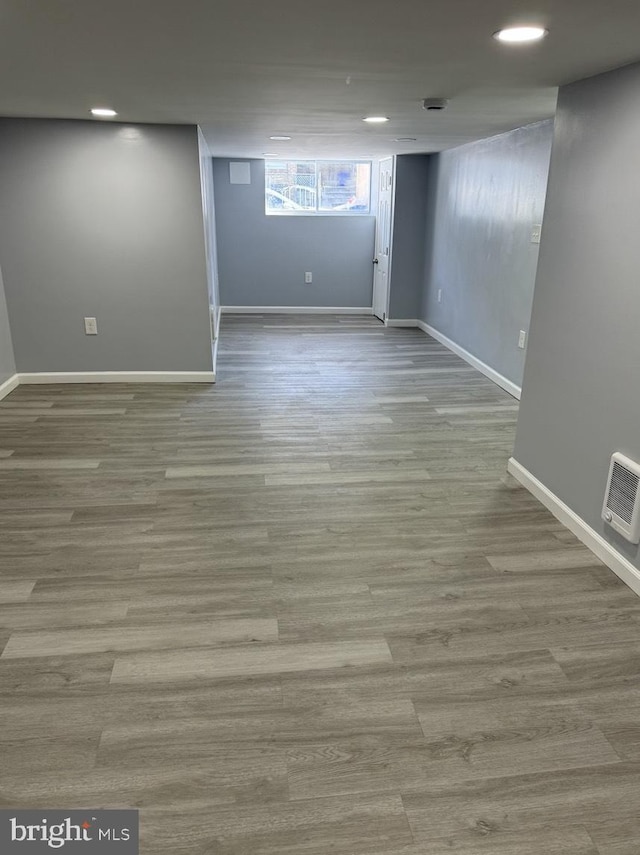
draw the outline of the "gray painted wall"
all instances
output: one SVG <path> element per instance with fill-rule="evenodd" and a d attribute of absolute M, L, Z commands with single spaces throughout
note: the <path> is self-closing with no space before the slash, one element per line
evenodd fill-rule
<path fill-rule="evenodd" d="M 16 373 L 15 361 L 10 328 L 2 276 L 2 272 L 0 269 L 0 385 Z"/>
<path fill-rule="evenodd" d="M 5 119 L 0 122 L 0 250 L 18 372 L 67 371 L 208 371 L 212 366 L 197 132 L 196 127 L 113 124 L 109 122 Z M 83 317 L 97 316 L 99 336 L 84 336 Z"/>
<path fill-rule="evenodd" d="M 560 93 L 549 185 L 515 453 L 515 458 L 584 520 L 640 568 L 639 550 L 613 533 L 600 519 L 611 453 L 618 450 L 640 461 L 640 400 L 638 380 L 640 361 L 640 241 L 638 237 L 638 209 L 640 188 L 640 64 L 564 87 Z"/>
<path fill-rule="evenodd" d="M 393 319 L 415 319 L 419 317 L 425 264 L 425 244 L 428 189 L 428 172 L 430 157 L 426 155 L 400 155 L 396 157 L 395 202 L 390 286 L 389 317 Z"/>
<path fill-rule="evenodd" d="M 372 307 L 372 297 L 374 237 L 375 217 L 369 216 L 267 216 L 264 210 L 264 160 L 251 160 L 251 185 L 229 184 L 229 160 L 215 158 L 214 177 L 220 297 L 222 306 Z M 305 271 L 313 272 L 313 285 L 304 285 Z"/>
<path fill-rule="evenodd" d="M 517 385 L 521 386 L 525 352 L 517 347 L 519 330 L 528 331 L 539 247 L 531 242 L 532 225 L 542 221 L 554 123 L 550 120 L 448 151 L 432 157 L 430 167 L 424 290 L 420 315 L 423 320 Z M 443 289 L 442 304 L 437 302 L 437 289 Z"/>

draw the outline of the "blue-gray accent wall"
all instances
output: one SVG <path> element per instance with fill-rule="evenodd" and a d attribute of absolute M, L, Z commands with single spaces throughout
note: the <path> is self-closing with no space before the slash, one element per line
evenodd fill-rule
<path fill-rule="evenodd" d="M 518 347 L 519 330 L 528 332 L 538 258 L 539 245 L 532 242 L 532 226 L 542 224 L 554 123 L 548 120 L 432 156 L 429 163 L 424 272 L 424 278 L 418 317 L 516 385 L 521 386 L 526 352 Z M 438 290 L 442 292 L 442 302 L 438 302 Z"/>
<path fill-rule="evenodd" d="M 601 536 L 640 569 L 640 549 L 613 532 L 601 518 L 611 453 L 618 451 L 640 462 L 640 397 L 638 393 L 638 368 L 640 364 L 640 241 L 638 235 L 638 210 L 640 193 L 640 63 L 567 86 L 560 90 L 546 209 L 514 458 Z"/>
<path fill-rule="evenodd" d="M 390 283 L 389 318 L 394 320 L 419 318 L 424 278 L 425 254 L 425 244 L 427 232 L 426 214 L 427 210 L 429 167 L 430 157 L 426 155 L 400 155 L 396 157 L 395 182 L 395 202 Z"/>
<path fill-rule="evenodd" d="M 229 178 L 229 159 L 214 158 L 213 170 L 216 206 L 216 227 L 221 306 L 298 307 L 372 307 L 372 294 L 375 217 L 363 215 L 265 215 L 264 160 L 250 160 L 251 184 L 231 184 Z M 305 284 L 304 275 L 309 270 L 313 275 L 313 284 Z"/>

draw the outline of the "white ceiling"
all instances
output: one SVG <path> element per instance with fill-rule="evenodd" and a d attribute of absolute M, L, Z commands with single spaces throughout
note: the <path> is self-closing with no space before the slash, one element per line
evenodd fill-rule
<path fill-rule="evenodd" d="M 261 156 L 266 152 L 288 155 L 360 156 L 435 151 L 551 116 L 555 110 L 556 86 L 640 59 L 640 2 L 634 0 L 439 0 L 324 0 L 314 3 L 302 0 L 0 0 L 0 115 L 87 118 L 91 105 L 113 106 L 125 122 L 200 123 L 214 155 Z M 503 46 L 491 34 L 502 26 L 534 22 L 549 27 L 550 35 L 542 44 Z M 428 113 L 420 108 L 423 97 L 450 97 L 450 107 L 443 113 Z M 360 120 L 370 113 L 390 116 L 390 123 L 372 128 Z M 292 142 L 269 142 L 271 134 L 291 134 Z M 395 143 L 395 137 L 417 137 L 416 143 Z"/>

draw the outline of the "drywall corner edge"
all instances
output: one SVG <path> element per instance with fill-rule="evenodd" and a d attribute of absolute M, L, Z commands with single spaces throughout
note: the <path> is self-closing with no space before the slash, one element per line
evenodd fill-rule
<path fill-rule="evenodd" d="M 640 597 L 640 571 L 603 538 L 569 507 L 515 459 L 510 457 L 507 468 L 510 474 L 536 498 L 568 529 L 631 589 Z"/>
<path fill-rule="evenodd" d="M 19 374 L 15 374 L 10 377 L 0 385 L 0 401 L 12 392 L 19 384 Z"/>
<path fill-rule="evenodd" d="M 475 368 L 513 397 L 519 401 L 521 397 L 521 388 L 504 376 L 434 328 L 420 320 L 417 325 L 421 330 L 435 339 Z"/>
<path fill-rule="evenodd" d="M 211 306 L 210 309 L 212 328 L 212 360 L 214 379 L 215 383 L 215 375 L 217 368 L 217 363 L 219 340 L 221 317 L 221 312 L 220 307 L 215 307 Z"/>

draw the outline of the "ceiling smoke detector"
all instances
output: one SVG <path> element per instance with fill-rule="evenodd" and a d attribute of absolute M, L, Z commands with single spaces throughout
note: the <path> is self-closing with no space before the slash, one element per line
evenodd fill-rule
<path fill-rule="evenodd" d="M 424 110 L 431 111 L 440 111 L 445 110 L 448 105 L 449 101 L 445 98 L 425 98 L 422 105 Z"/>

